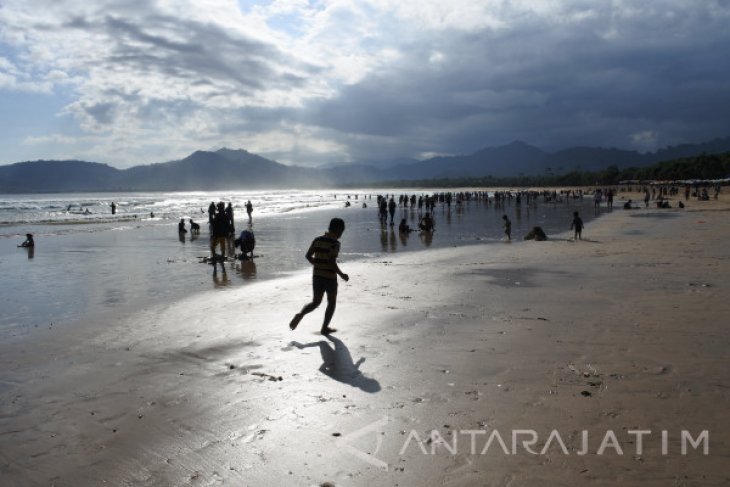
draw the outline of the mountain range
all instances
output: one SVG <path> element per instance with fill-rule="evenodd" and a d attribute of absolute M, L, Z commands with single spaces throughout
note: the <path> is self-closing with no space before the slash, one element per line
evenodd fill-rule
<path fill-rule="evenodd" d="M 440 156 L 421 161 L 404 159 L 363 163 L 345 163 L 318 168 L 284 165 L 241 149 L 235 150 L 225 148 L 214 151 L 197 151 L 182 160 L 118 169 L 105 164 L 73 160 L 57 161 L 30 161 L 0 166 L 0 192 L 7 193 L 108 191 L 163 191 L 324 187 L 439 178 L 532 176 L 542 174 L 560 174 L 572 171 L 597 171 L 613 165 L 620 169 L 650 165 L 657 162 L 705 154 L 716 154 L 730 151 L 730 136 L 699 144 L 687 144 L 665 148 L 651 153 L 642 153 L 613 148 L 573 147 L 551 153 L 517 140 L 507 145 L 484 148 L 470 155 Z"/>

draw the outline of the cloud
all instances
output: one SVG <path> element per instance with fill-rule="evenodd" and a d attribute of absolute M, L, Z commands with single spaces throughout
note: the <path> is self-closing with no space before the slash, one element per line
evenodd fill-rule
<path fill-rule="evenodd" d="M 52 144 L 64 144 L 62 145 L 72 144 L 76 143 L 78 139 L 71 137 L 59 134 L 52 134 L 46 136 L 28 137 L 22 142 L 29 145 L 44 144 L 54 143 Z"/>
<path fill-rule="evenodd" d="M 728 73 L 720 57 L 727 51 L 728 37 L 721 25 L 727 20 L 728 7 L 718 3 L 709 8 L 677 2 L 663 2 L 662 8 L 631 2 L 616 2 L 595 7 L 595 2 L 553 2 L 555 9 L 530 7 L 551 4 L 522 2 L 524 9 L 506 11 L 494 28 L 450 30 L 433 21 L 431 33 L 412 46 L 401 46 L 402 59 L 385 73 L 374 73 L 355 85 L 344 89 L 334 98 L 321 102 L 314 112 L 315 122 L 349 132 L 392 137 L 410 142 L 424 150 L 453 153 L 474 151 L 483 146 L 523 139 L 550 149 L 585 143 L 647 149 L 646 141 L 637 142 L 631 135 L 642 130 L 656 132 L 655 144 L 704 139 L 727 134 L 720 106 L 730 108 Z M 434 51 L 441 53 L 437 67 L 432 61 Z M 360 147 L 358 157 L 369 151 L 367 147 Z"/>
<path fill-rule="evenodd" d="M 30 93 L 51 93 L 53 85 L 53 80 L 35 80 L 21 71 L 12 61 L 4 57 L 0 57 L 0 90 L 14 91 Z"/>
<path fill-rule="evenodd" d="M 72 152 L 119 165 L 135 164 L 154 155 L 165 161 L 204 147 L 230 145 L 286 162 L 303 164 L 435 154 L 470 153 L 483 147 L 522 139 L 548 149 L 587 144 L 651 150 L 664 145 L 728 135 L 725 115 L 730 108 L 730 72 L 724 57 L 730 46 L 730 4 L 720 0 L 707 2 L 616 0 L 610 2 L 541 0 L 484 1 L 380 0 L 277 1 L 251 4 L 229 0 L 138 0 L 83 2 L 75 0 L 5 0 L 0 11 L 0 97 L 19 91 L 63 95 L 70 100 L 60 115 L 69 115 L 82 135 L 77 146 L 59 138 L 59 154 Z M 24 146 L 53 151 L 52 134 L 36 133 L 26 139 L 48 142 Z"/>

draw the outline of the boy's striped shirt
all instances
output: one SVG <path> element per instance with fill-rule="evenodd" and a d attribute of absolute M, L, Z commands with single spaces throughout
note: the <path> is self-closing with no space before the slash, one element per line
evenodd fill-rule
<path fill-rule="evenodd" d="M 331 279 L 337 279 L 336 268 L 336 258 L 339 252 L 340 244 L 338 240 L 325 235 L 313 239 L 312 245 L 314 248 L 314 266 L 313 275 Z"/>

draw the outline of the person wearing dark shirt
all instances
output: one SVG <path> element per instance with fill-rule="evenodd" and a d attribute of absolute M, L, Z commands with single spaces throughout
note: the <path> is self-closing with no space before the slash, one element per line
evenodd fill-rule
<path fill-rule="evenodd" d="M 209 222 L 209 224 L 212 224 L 216 211 L 216 206 L 214 202 L 211 202 L 208 208 Z"/>
<path fill-rule="evenodd" d="M 392 196 L 390 200 L 388 203 L 388 210 L 390 217 L 390 226 L 394 226 L 394 216 L 396 209 L 397 205 Z"/>
<path fill-rule="evenodd" d="M 574 229 L 575 233 L 574 234 L 574 240 L 582 240 L 582 230 L 584 226 L 582 219 L 579 216 L 579 212 L 574 212 L 574 216 L 573 221 L 571 225 L 571 229 Z"/>
<path fill-rule="evenodd" d="M 211 223 L 211 243 L 210 245 L 212 258 L 214 267 L 214 272 L 217 268 L 216 266 L 219 262 L 224 273 L 225 271 L 224 263 L 226 255 L 226 249 L 228 232 L 229 228 L 228 221 L 223 201 L 217 204 L 217 211 Z M 216 254 L 216 246 L 220 246 L 221 251 L 220 255 Z"/>
<path fill-rule="evenodd" d="M 228 231 L 226 235 L 231 236 L 235 234 L 234 215 L 234 211 L 231 203 L 229 202 L 225 210 L 226 217 L 228 222 Z"/>
<path fill-rule="evenodd" d="M 511 226 L 512 226 L 511 222 L 506 214 L 504 214 L 502 218 L 503 218 L 504 222 L 504 228 L 505 234 L 507 237 L 508 241 L 511 241 Z"/>
<path fill-rule="evenodd" d="M 241 256 L 242 260 L 248 260 L 249 258 L 253 259 L 253 251 L 255 247 L 255 238 L 254 234 L 250 228 L 242 231 L 239 238 L 235 242 L 235 246 L 241 248 L 242 254 Z"/>
<path fill-rule="evenodd" d="M 419 223 L 419 229 L 424 232 L 432 232 L 434 229 L 434 224 L 433 220 L 430 215 L 431 214 L 427 212 L 424 217 L 423 217 Z"/>
<path fill-rule="evenodd" d="M 405 218 L 403 218 L 400 223 L 399 226 L 399 233 L 404 233 L 406 234 L 412 231 L 413 231 L 409 226 L 407 223 Z"/>
<path fill-rule="evenodd" d="M 305 255 L 306 259 L 313 265 L 313 298 L 312 302 L 304 306 L 302 310 L 294 316 L 290 323 L 290 329 L 294 330 L 305 315 L 313 311 L 320 305 L 324 295 L 327 294 L 327 306 L 321 330 L 322 335 L 326 335 L 336 332 L 336 329 L 330 328 L 329 324 L 333 316 L 336 305 L 338 283 L 337 279 L 338 275 L 347 282 L 350 277 L 341 271 L 337 263 L 337 258 L 340 248 L 339 240 L 345 229 L 345 222 L 339 218 L 333 218 L 330 222 L 328 230 L 324 235 L 314 239 Z"/>
<path fill-rule="evenodd" d="M 249 222 L 249 224 L 252 223 L 252 218 L 253 206 L 250 200 L 248 200 L 246 204 L 246 211 L 248 216 Z"/>
<path fill-rule="evenodd" d="M 26 235 L 26 240 L 22 243 L 18 247 L 33 248 L 35 244 L 34 243 L 33 235 L 29 233 L 27 234 Z"/>

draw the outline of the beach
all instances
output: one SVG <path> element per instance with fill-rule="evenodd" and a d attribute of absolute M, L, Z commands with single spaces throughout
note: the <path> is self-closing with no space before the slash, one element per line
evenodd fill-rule
<path fill-rule="evenodd" d="M 295 331 L 288 330 L 289 319 L 311 298 L 311 271 L 304 268 L 220 292 L 213 289 L 119 313 L 108 313 L 92 326 L 61 327 L 44 323 L 27 338 L 1 342 L 0 485 L 14 486 L 393 485 L 497 486 L 580 485 L 704 486 L 730 483 L 730 376 L 727 369 L 730 306 L 727 280 L 730 197 L 721 193 L 719 201 L 689 202 L 686 209 L 617 209 L 587 223 L 582 241 L 574 242 L 570 232 L 550 234 L 551 240 L 436 247 L 417 252 L 362 254 L 340 264 L 351 280 L 341 284 L 333 326 L 340 331 L 326 338 L 318 333 L 324 306 L 306 317 Z"/>
<path fill-rule="evenodd" d="M 345 219 L 347 228 L 342 240 L 344 262 L 399 253 L 465 245 L 499 243 L 504 236 L 502 214 L 508 214 L 512 221 L 515 237 L 539 224 L 547 233 L 561 232 L 570 225 L 571 211 L 580 210 L 587 222 L 608 210 L 593 211 L 589 198 L 518 206 L 514 200 L 503 206 L 470 200 L 459 208 L 439 203 L 434 211 L 435 235 L 399 234 L 397 224 L 403 217 L 414 229 L 424 212 L 411 207 L 396 209 L 396 225 L 381 227 L 377 217 L 377 192 L 371 189 L 355 193 L 314 191 L 239 193 L 156 193 L 124 194 L 0 195 L 0 265 L 6 278 L 0 285 L 0 305 L 6 310 L 0 317 L 0 336 L 33 338 L 36 327 L 93 325 L 162 303 L 171 303 L 210 289 L 221 291 L 262 280 L 278 278 L 309 267 L 303 255 L 312 238 L 324 232 L 332 216 Z M 236 236 L 249 225 L 247 215 L 241 207 L 248 197 L 255 200 L 252 222 L 256 240 L 255 259 L 243 265 L 231 265 L 227 274 L 212 275 L 210 267 L 200 263 L 211 254 L 207 214 L 200 216 L 206 201 L 220 200 L 234 203 Z M 178 234 L 177 225 L 182 217 L 188 230 L 190 217 L 203 226 L 200 234 Z M 27 232 L 35 235 L 36 248 L 32 254 L 17 248 Z M 94 209 L 90 216 L 65 211 L 69 203 Z M 433 194 L 441 189 L 411 189 L 410 194 Z M 111 215 L 110 202 L 120 202 L 117 215 Z M 145 216 L 154 209 L 155 218 Z M 228 255 L 234 250 L 231 238 Z"/>

